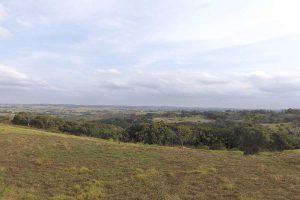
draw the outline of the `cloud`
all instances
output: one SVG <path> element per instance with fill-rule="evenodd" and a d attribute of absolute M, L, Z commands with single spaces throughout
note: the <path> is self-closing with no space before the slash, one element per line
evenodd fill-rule
<path fill-rule="evenodd" d="M 49 85 L 45 81 L 33 79 L 29 77 L 25 74 L 16 70 L 13 68 L 8 66 L 2 65 L 0 65 L 0 89 L 25 89 L 44 88 L 49 88 Z"/>
<path fill-rule="evenodd" d="M 27 60 L 33 62 L 43 60 L 41 61 L 49 60 L 53 60 L 57 59 L 56 60 L 65 58 L 61 54 L 53 52 L 47 51 L 36 51 L 32 52 L 26 52 L 25 55 L 25 60 Z"/>
<path fill-rule="evenodd" d="M 213 98 L 217 96 L 223 96 L 238 95 L 243 96 L 276 95 L 294 93 L 300 93 L 300 82 L 298 79 L 300 73 L 290 72 L 291 73 L 283 72 L 268 73 L 263 71 L 245 72 L 240 73 L 234 72 L 223 74 L 225 73 L 216 74 L 199 71 L 177 70 L 175 71 L 156 72 L 144 71 L 135 71 L 121 77 L 103 79 L 103 77 L 99 80 L 100 88 L 110 90 L 123 90 L 125 89 L 133 91 L 147 91 L 151 93 L 176 95 L 176 94 L 197 96 L 202 95 L 211 95 Z"/>
<path fill-rule="evenodd" d="M 6 16 L 7 15 L 6 10 L 2 4 L 0 4 L 0 21 L 3 21 Z"/>
<path fill-rule="evenodd" d="M 4 21 L 7 15 L 6 9 L 0 4 L 0 38 L 2 38 L 7 37 L 12 35 L 9 30 L 1 26 L 1 22 Z"/>
<path fill-rule="evenodd" d="M 21 19 L 17 19 L 17 23 L 26 28 L 32 28 L 33 26 L 33 24 L 27 21 Z"/>
<path fill-rule="evenodd" d="M 105 81 L 101 83 L 98 85 L 98 89 L 99 88 L 106 90 L 131 90 L 132 88 L 129 84 L 125 82 L 126 83 L 119 81 Z"/>
<path fill-rule="evenodd" d="M 96 72 L 97 75 L 119 75 L 122 73 L 117 69 L 111 68 L 109 69 L 97 69 Z"/>
<path fill-rule="evenodd" d="M 0 28 L 0 38 L 4 38 L 8 37 L 12 35 L 8 29 L 1 27 Z"/>
<path fill-rule="evenodd" d="M 203 102 L 207 105 L 215 104 L 220 105 L 266 105 L 262 98 L 273 100 L 272 106 L 279 105 L 274 101 L 281 96 L 288 95 L 294 98 L 293 105 L 300 105 L 299 69 L 300 59 L 297 54 L 300 50 L 300 29 L 297 21 L 300 17 L 298 10 L 299 0 L 261 0 L 243 1 L 229 0 L 225 2 L 220 0 L 184 0 L 146 1 L 134 0 L 129 2 L 120 0 L 51 0 L 27 0 L 25 4 L 18 0 L 9 0 L 0 3 L 0 38 L 14 34 L 9 40 L 0 40 L 0 60 L 8 66 L 1 66 L 0 77 L 1 88 L 32 89 L 26 96 L 30 97 L 36 95 L 45 102 L 52 93 L 54 99 L 61 99 L 62 103 L 70 103 L 77 101 L 97 103 L 138 104 L 156 104 L 199 105 Z M 46 99 L 45 95 L 35 94 L 33 88 L 39 88 L 45 90 L 53 85 L 65 91 L 59 95 L 49 92 Z M 287 105 L 290 100 L 284 99 Z"/>

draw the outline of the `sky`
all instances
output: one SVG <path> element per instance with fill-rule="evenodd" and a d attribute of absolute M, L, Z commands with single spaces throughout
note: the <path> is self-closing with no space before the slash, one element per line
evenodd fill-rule
<path fill-rule="evenodd" d="M 146 106 L 181 106 L 209 108 L 263 108 L 267 109 L 300 108 L 300 1 L 294 0 L 126 0 L 0 0 L 0 103 L 43 104 L 117 105 Z"/>

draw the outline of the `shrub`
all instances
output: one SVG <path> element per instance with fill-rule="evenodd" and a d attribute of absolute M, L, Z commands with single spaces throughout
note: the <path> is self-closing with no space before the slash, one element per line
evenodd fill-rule
<path fill-rule="evenodd" d="M 28 112 L 21 112 L 17 113 L 14 117 L 12 121 L 12 123 L 19 125 L 21 125 L 30 126 L 31 124 L 31 120 L 32 122 L 33 117 L 32 113 Z"/>
<path fill-rule="evenodd" d="M 269 136 L 267 130 L 261 127 L 258 127 L 250 126 L 248 127 L 242 127 L 239 132 L 240 136 L 240 146 L 241 150 L 243 150 L 246 155 L 259 153 L 260 150 L 264 149 L 267 145 L 269 141 Z"/>

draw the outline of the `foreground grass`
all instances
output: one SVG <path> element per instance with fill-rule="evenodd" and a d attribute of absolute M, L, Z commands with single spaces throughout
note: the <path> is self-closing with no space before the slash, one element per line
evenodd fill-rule
<path fill-rule="evenodd" d="M 283 153 L 265 153 L 255 156 L 243 156 L 241 152 L 229 151 L 212 151 L 141 145 L 135 144 L 120 144 L 109 141 L 51 133 L 25 128 L 4 125 L 0 125 L 0 199 L 9 200 L 22 199 L 35 200 L 74 200 L 119 199 L 219 199 L 236 199 L 240 200 L 269 199 L 299 199 L 300 191 L 300 151 L 287 151 Z"/>

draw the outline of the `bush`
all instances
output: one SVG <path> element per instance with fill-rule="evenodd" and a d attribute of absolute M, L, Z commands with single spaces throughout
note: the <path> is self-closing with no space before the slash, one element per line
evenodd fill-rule
<path fill-rule="evenodd" d="M 284 129 L 274 132 L 263 126 L 255 124 L 246 124 L 242 122 L 225 121 L 218 117 L 216 122 L 203 124 L 197 123 L 184 123 L 170 124 L 163 122 L 149 122 L 150 117 L 142 117 L 138 116 L 135 121 L 134 115 L 127 119 L 109 119 L 105 124 L 104 121 L 83 122 L 73 121 L 68 121 L 48 115 L 39 115 L 35 117 L 30 113 L 26 112 L 20 112 L 15 115 L 12 121 L 15 124 L 60 131 L 76 135 L 83 135 L 106 139 L 120 140 L 126 142 L 132 142 L 148 144 L 169 145 L 176 145 L 214 149 L 231 149 L 238 148 L 246 154 L 255 154 L 262 150 L 266 149 L 276 151 L 282 151 L 286 149 L 295 149 L 300 148 L 300 142 L 299 135 L 290 133 Z M 218 115 L 225 116 L 225 113 L 211 113 Z M 244 116 L 248 116 L 247 112 Z"/>
<path fill-rule="evenodd" d="M 19 125 L 21 125 L 30 126 L 31 124 L 31 120 L 32 122 L 33 117 L 32 113 L 28 112 L 19 112 L 21 113 L 17 113 L 14 117 L 12 121 L 12 123 Z"/>
<path fill-rule="evenodd" d="M 279 132 L 277 132 L 273 134 L 271 138 L 272 140 L 271 146 L 271 150 L 276 151 L 282 151 L 286 149 L 294 149 L 298 148 L 299 144 L 299 140 L 294 136 L 285 133 Z"/>
<path fill-rule="evenodd" d="M 260 153 L 259 152 L 259 151 L 267 147 L 269 140 L 269 136 L 267 130 L 263 128 L 259 127 L 256 127 L 251 126 L 247 127 L 244 127 L 240 129 L 240 146 L 241 150 L 243 150 L 245 155 L 254 154 Z"/>
<path fill-rule="evenodd" d="M 60 124 L 58 119 L 48 115 L 40 115 L 42 116 L 37 116 L 32 120 L 31 125 L 32 126 L 36 127 L 37 128 L 49 129 L 53 128 L 57 128 L 59 125 Z"/>

